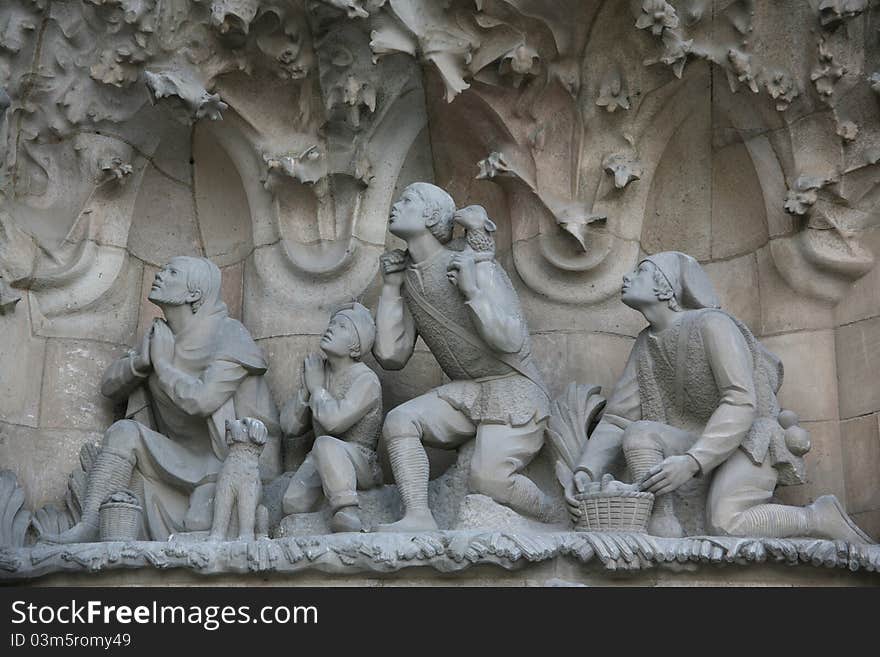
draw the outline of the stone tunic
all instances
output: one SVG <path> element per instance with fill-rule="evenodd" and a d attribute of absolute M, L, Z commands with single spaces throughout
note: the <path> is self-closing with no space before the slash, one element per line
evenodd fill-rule
<path fill-rule="evenodd" d="M 281 415 L 281 422 L 284 433 L 293 437 L 302 437 L 312 430 L 314 436 L 329 435 L 356 446 L 366 457 L 377 482 L 381 480 L 381 472 L 376 451 L 382 424 L 382 406 L 381 385 L 377 375 L 364 363 L 356 363 L 342 373 L 327 372 L 324 386 L 311 395 L 307 402 L 302 388 Z"/>
<path fill-rule="evenodd" d="M 802 483 L 803 460 L 792 454 L 785 445 L 784 434 L 776 419 L 779 409 L 775 394 L 782 381 L 781 363 L 759 344 L 747 327 L 722 311 L 710 309 L 684 311 L 678 322 L 657 334 L 646 328 L 638 337 L 622 375 L 614 389 L 602 420 L 588 442 L 579 466 L 595 475 L 606 472 L 619 452 L 623 431 L 632 422 L 644 419 L 659 422 L 693 433 L 695 442 L 687 452 L 698 462 L 704 474 L 722 463 L 737 449 L 741 449 L 759 466 L 769 455 L 780 476 L 780 483 Z"/>
<path fill-rule="evenodd" d="M 416 335 L 421 336 L 443 371 L 453 381 L 436 389 L 436 394 L 476 423 L 484 422 L 522 426 L 534 420 L 538 422 L 549 416 L 549 400 L 539 373 L 531 359 L 529 333 L 515 290 L 503 269 L 493 260 L 477 263 L 480 291 L 471 301 L 465 301 L 459 290 L 447 277 L 448 264 L 455 251 L 445 247 L 425 262 L 410 263 L 405 272 L 402 296 L 392 302 L 395 307 L 389 308 L 389 299 L 382 299 L 378 321 L 381 326 L 374 351 L 380 363 L 406 362 L 412 352 Z M 433 307 L 434 313 L 425 308 L 425 301 Z M 437 312 L 445 318 L 445 323 L 436 317 Z"/>

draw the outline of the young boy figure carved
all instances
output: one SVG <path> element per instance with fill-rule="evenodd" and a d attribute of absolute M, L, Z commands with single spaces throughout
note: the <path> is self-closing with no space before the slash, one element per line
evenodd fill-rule
<path fill-rule="evenodd" d="M 484 229 L 485 237 L 477 243 L 473 236 L 468 245 L 451 243 L 456 211 L 453 200 L 444 190 L 424 182 L 409 185 L 392 208 L 388 230 L 407 242 L 407 250 L 383 254 L 381 261 L 383 284 L 377 311 L 377 337 L 373 352 L 382 367 L 393 370 L 402 369 L 412 354 L 417 337 L 421 336 L 451 382 L 390 410 L 382 429 L 397 484 L 406 507 L 403 519 L 378 529 L 386 531 L 426 531 L 438 529 L 428 504 L 429 463 L 423 444 L 454 450 L 476 436 L 470 475 L 470 489 L 540 520 L 555 520 L 556 506 L 530 479 L 519 473 L 541 449 L 549 404 L 545 386 L 531 358 L 528 329 L 514 288 L 501 266 L 492 258 L 494 225 L 474 206 L 457 219 L 471 231 Z"/>
<path fill-rule="evenodd" d="M 711 476 L 706 507 L 707 530 L 718 535 L 757 537 L 785 537 L 804 536 L 870 543 L 870 539 L 849 519 L 834 496 L 823 496 L 806 508 L 769 503 L 777 484 L 803 483 L 804 466 L 801 457 L 809 445 L 792 412 L 780 410 L 776 397 L 783 375 L 781 361 L 761 346 L 746 326 L 720 309 L 710 281 L 696 260 L 684 253 L 666 252 L 644 258 L 635 272 L 624 277 L 622 301 L 644 315 L 650 325 L 639 335 L 602 418 L 587 443 L 574 476 L 573 487 L 579 491 L 594 490 L 622 451 L 637 487 L 656 495 L 649 533 L 662 536 L 681 536 L 683 532 L 673 510 L 670 494 L 695 476 Z"/>
<path fill-rule="evenodd" d="M 372 348 L 375 336 L 375 324 L 369 311 L 361 304 L 355 303 L 335 312 L 320 342 L 322 353 L 309 355 L 304 361 L 301 385 L 297 395 L 288 403 L 281 416 L 282 431 L 289 436 L 303 437 L 312 429 L 315 437 L 313 448 L 291 480 L 283 499 L 283 509 L 286 514 L 311 512 L 320 498 L 322 489 L 332 509 L 331 528 L 334 532 L 355 532 L 363 530 L 358 511 L 358 490 L 369 489 L 381 483 L 382 475 L 376 451 L 382 420 L 382 402 L 380 382 L 376 374 L 359 360 Z"/>

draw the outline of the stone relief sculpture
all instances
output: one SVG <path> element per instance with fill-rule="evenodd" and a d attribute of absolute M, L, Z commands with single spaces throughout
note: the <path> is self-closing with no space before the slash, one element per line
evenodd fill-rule
<path fill-rule="evenodd" d="M 880 548 L 867 542 L 880 530 L 876 432 L 880 403 L 873 380 L 880 301 L 875 292 L 880 146 L 879 6 L 862 0 L 781 1 L 723 0 L 253 0 L 40 2 L 8 0 L 0 6 L 0 190 L 0 579 L 125 568 L 183 568 L 200 574 L 385 573 L 415 566 L 450 574 L 484 563 L 509 568 L 556 559 L 613 570 L 712 568 L 716 564 L 790 563 L 872 573 L 880 571 Z M 652 497 L 648 531 L 570 530 L 564 499 L 596 493 Z M 636 339 L 643 318 L 616 300 L 620 278 L 636 264 L 661 271 L 645 337 Z M 98 509 L 109 501 L 144 511 L 139 533 L 100 534 Z M 283 435 L 310 451 L 304 463 L 281 473 Z M 158 269 L 150 296 L 166 315 L 149 329 L 153 310 L 140 304 Z M 722 312 L 707 275 L 734 316 Z M 653 315 L 677 319 L 661 331 Z"/>
<path fill-rule="evenodd" d="M 262 480 L 260 472 L 260 455 L 268 438 L 268 429 L 259 419 L 247 418 L 226 421 L 226 442 L 229 450 L 221 468 L 215 489 L 211 530 L 209 536 L 211 540 L 225 540 L 234 511 L 237 519 L 239 540 L 254 541 L 259 505 L 262 492 Z M 260 533 L 266 535 L 267 529 L 264 517 Z M 260 511 L 260 515 L 265 515 L 265 506 Z"/>
<path fill-rule="evenodd" d="M 376 450 L 382 423 L 382 400 L 380 378 L 360 360 L 373 346 L 376 330 L 372 315 L 362 304 L 353 303 L 334 314 L 321 340 L 321 354 L 308 355 L 303 364 L 299 391 L 287 404 L 281 415 L 281 426 L 284 434 L 300 439 L 314 439 L 313 447 L 290 481 L 283 498 L 283 510 L 286 514 L 311 512 L 323 493 L 332 509 L 331 528 L 338 532 L 357 532 L 363 528 L 358 512 L 358 490 L 372 488 L 381 483 L 382 475 Z"/>
<path fill-rule="evenodd" d="M 680 252 L 665 252 L 645 257 L 633 273 L 623 278 L 622 301 L 642 313 L 649 324 L 639 335 L 602 418 L 587 443 L 574 474 L 574 486 L 580 493 L 600 487 L 622 451 L 636 489 L 655 494 L 656 498 L 648 532 L 657 536 L 681 537 L 684 533 L 674 508 L 671 494 L 696 476 L 710 478 L 705 512 L 708 533 L 720 535 L 775 537 L 807 536 L 866 543 L 873 541 L 850 520 L 835 496 L 822 496 L 805 509 L 771 502 L 776 486 L 804 482 L 803 456 L 810 444 L 790 412 L 782 416 L 776 397 L 783 375 L 782 362 L 760 344 L 744 324 L 722 310 L 708 278 L 694 258 Z M 572 513 L 580 513 L 576 504 L 572 504 Z"/>
<path fill-rule="evenodd" d="M 428 459 L 422 444 L 453 450 L 476 436 L 470 479 L 472 489 L 529 516 L 548 521 L 556 515 L 554 505 L 531 480 L 520 472 L 540 451 L 549 410 L 548 392 L 531 358 L 528 329 L 514 289 L 502 267 L 493 258 L 478 261 L 469 227 L 466 250 L 451 242 L 456 215 L 453 199 L 444 191 L 430 183 L 412 183 L 391 208 L 389 230 L 407 243 L 407 252 L 393 251 L 382 256 L 383 285 L 377 310 L 377 334 L 373 352 L 380 364 L 387 369 L 401 369 L 411 357 L 418 336 L 423 339 L 451 382 L 389 411 L 383 426 L 383 434 L 406 511 L 401 521 L 379 528 L 384 531 L 420 531 L 437 529 L 427 501 Z M 469 208 L 457 221 L 467 223 L 480 212 Z"/>
<path fill-rule="evenodd" d="M 114 423 L 105 433 L 99 454 L 90 469 L 80 522 L 60 534 L 41 536 L 44 542 L 79 543 L 97 540 L 99 506 L 107 496 L 131 484 L 143 498 L 146 537 L 160 541 L 175 532 L 205 530 L 211 528 L 213 499 L 217 477 L 227 453 L 226 423 L 242 417 L 255 418 L 267 427 L 266 443 L 259 460 L 260 477 L 267 481 L 280 474 L 280 452 L 278 416 L 263 376 L 269 364 L 242 324 L 228 316 L 226 305 L 220 300 L 221 272 L 215 265 L 205 258 L 180 257 L 171 259 L 157 274 L 148 298 L 164 312 L 165 319 L 155 321 L 138 348 L 112 364 L 104 376 L 102 391 L 108 397 L 128 401 L 127 418 Z"/>

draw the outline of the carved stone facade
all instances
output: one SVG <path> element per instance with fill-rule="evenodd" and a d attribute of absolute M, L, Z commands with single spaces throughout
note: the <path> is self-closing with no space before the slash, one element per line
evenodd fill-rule
<path fill-rule="evenodd" d="M 172 256 L 208 257 L 222 272 L 221 298 L 267 357 L 266 381 L 277 409 L 297 397 L 304 357 L 318 350 L 331 313 L 355 299 L 375 313 L 382 293 L 381 255 L 405 245 L 388 231 L 388 212 L 410 182 L 429 181 L 449 191 L 456 208 L 483 207 L 459 215 L 469 249 L 502 266 L 514 287 L 530 334 L 531 360 L 552 401 L 549 429 L 564 433 L 564 413 L 585 428 L 595 422 L 646 322 L 619 300 L 621 279 L 648 254 L 682 250 L 700 261 L 725 308 L 785 364 L 778 400 L 809 434 L 805 483 L 778 488 L 778 502 L 800 507 L 833 493 L 862 530 L 880 538 L 880 266 L 880 6 L 876 1 L 625 0 L 6 0 L 0 14 L 0 471 L 0 577 L 34 577 L 58 571 L 151 567 L 215 574 L 316 572 L 341 574 L 388 573 L 416 565 L 450 573 L 480 563 L 535 567 L 572 582 L 592 566 L 631 570 L 666 564 L 702 564 L 689 577 L 713 581 L 712 563 L 778 562 L 880 570 L 879 548 L 808 539 L 669 538 L 572 532 L 564 521 L 540 528 L 484 495 L 469 494 L 470 446 L 455 452 L 429 449 L 428 501 L 441 532 L 408 543 L 402 535 L 332 534 L 329 508 L 282 521 L 284 492 L 309 449 L 291 438 L 281 444 L 283 476 L 265 484 L 262 503 L 272 538 L 214 548 L 197 541 L 33 546 L 36 532 L 61 533 L 80 517 L 102 436 L 127 410 L 100 393 L 106 368 L 138 346 L 161 311 L 147 300 L 156 275 Z M 421 339 L 403 368 L 393 372 L 361 353 L 380 380 L 385 413 L 450 381 Z M 403 512 L 384 438 L 377 451 L 385 485 L 357 492 L 365 529 L 399 519 Z M 549 440 L 522 472 L 564 508 Z"/>

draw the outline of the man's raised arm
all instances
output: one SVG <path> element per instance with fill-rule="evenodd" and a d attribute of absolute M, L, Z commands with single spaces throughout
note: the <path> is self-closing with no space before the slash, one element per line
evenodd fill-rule
<path fill-rule="evenodd" d="M 173 366 L 174 337 L 169 327 L 163 322 L 156 322 L 153 327 L 150 347 L 153 367 L 158 378 L 160 387 L 176 406 L 188 414 L 207 418 L 220 408 L 234 393 L 240 384 L 250 373 L 242 364 L 233 360 L 219 359 L 213 361 L 197 378 Z"/>
<path fill-rule="evenodd" d="M 376 314 L 376 337 L 372 352 L 379 363 L 385 370 L 398 370 L 404 367 L 413 353 L 417 334 L 414 320 L 401 295 L 404 273 L 403 264 L 400 253 L 395 251 L 381 256 L 380 265 L 383 276 L 383 283 Z"/>
<path fill-rule="evenodd" d="M 472 289 L 468 289 L 463 285 L 459 285 L 466 299 L 465 305 L 470 309 L 475 328 L 483 339 L 494 349 L 503 353 L 516 353 L 522 348 L 527 332 L 527 328 L 519 311 L 519 303 L 511 283 L 499 265 L 492 261 L 473 264 L 477 285 Z M 464 272 L 459 273 L 460 282 Z"/>
<path fill-rule="evenodd" d="M 156 362 L 155 366 L 161 388 L 178 407 L 188 414 L 207 418 L 216 411 L 233 395 L 244 378 L 248 377 L 248 371 L 241 365 L 232 361 L 218 360 L 207 367 L 200 377 L 193 377 L 176 368 L 167 361 Z"/>

